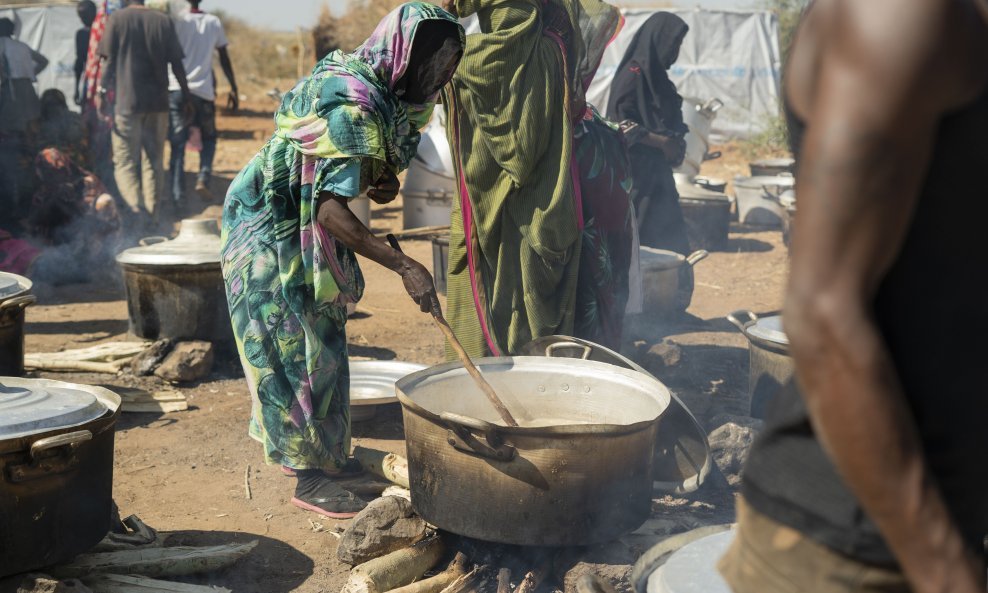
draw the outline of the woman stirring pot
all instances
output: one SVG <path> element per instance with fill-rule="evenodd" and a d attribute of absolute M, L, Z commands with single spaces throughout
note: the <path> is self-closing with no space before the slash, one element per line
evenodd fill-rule
<path fill-rule="evenodd" d="M 351 54 L 336 51 L 322 59 L 310 75 L 285 96 L 276 117 L 276 133 L 232 183 L 224 205 L 222 263 L 234 332 L 254 402 L 249 434 L 263 444 L 266 462 L 281 465 L 298 479 L 292 504 L 334 518 L 351 518 L 366 506 L 364 502 L 346 489 L 344 479 L 362 472 L 358 462 L 350 457 L 349 376 L 346 335 L 347 305 L 360 299 L 364 285 L 356 253 L 399 273 L 409 294 L 425 313 L 437 302 L 433 280 L 426 268 L 374 237 L 349 209 L 346 202 L 364 192 L 377 203 L 389 203 L 398 195 L 397 173 L 407 168 L 417 149 L 420 129 L 429 121 L 439 90 L 449 82 L 464 50 L 464 31 L 452 15 L 433 5 L 415 2 L 402 5 L 382 20 L 371 37 Z"/>

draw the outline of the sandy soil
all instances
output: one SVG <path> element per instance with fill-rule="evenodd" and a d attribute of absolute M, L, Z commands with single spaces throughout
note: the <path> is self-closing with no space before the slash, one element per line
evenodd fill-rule
<path fill-rule="evenodd" d="M 210 576 L 207 582 L 243 592 L 338 592 L 349 570 L 335 560 L 336 537 L 318 528 L 335 523 L 289 506 L 294 482 L 261 462 L 259 446 L 246 436 L 250 399 L 236 363 L 220 363 L 207 381 L 178 387 L 190 398 L 191 410 L 173 414 L 126 414 L 117 429 L 114 496 L 123 514 L 137 514 L 151 526 L 172 534 L 171 543 L 200 544 L 260 539 L 261 546 L 232 570 Z M 713 254 L 696 267 L 697 290 L 688 316 L 627 346 L 627 352 L 637 355 L 665 336 L 682 347 L 682 362 L 662 379 L 681 395 L 704 424 L 721 413 L 743 414 L 747 406 L 747 342 L 723 317 L 732 310 L 749 309 L 761 313 L 779 309 L 787 257 L 778 232 L 753 232 L 734 228 L 728 251 Z M 350 322 L 348 332 L 352 355 L 430 363 L 442 360 L 441 335 L 407 297 L 397 276 L 370 263 L 364 267 L 368 287 L 357 317 Z M 28 311 L 28 352 L 49 352 L 127 338 L 127 313 L 120 285 L 87 285 L 40 291 L 41 303 Z M 225 186 L 270 134 L 272 101 L 263 98 L 247 105 L 250 111 L 220 118 L 222 134 L 215 171 L 222 181 L 214 186 L 214 199 L 193 198 L 182 214 L 218 213 Z M 354 425 L 355 443 L 403 452 L 400 410 L 390 405 L 373 421 Z M 679 515 L 683 526 L 690 525 L 692 512 L 700 522 L 730 517 L 729 496 L 712 507 L 700 497 L 656 502 L 657 515 Z M 119 387 L 162 388 L 156 379 L 62 374 L 49 377 Z M 373 227 L 376 232 L 400 228 L 401 203 L 375 208 Z M 736 152 L 712 164 L 703 173 L 730 178 L 745 165 Z M 409 254 L 431 266 L 430 242 L 408 239 L 403 244 Z M 245 472 L 249 473 L 252 499 L 245 499 Z"/>

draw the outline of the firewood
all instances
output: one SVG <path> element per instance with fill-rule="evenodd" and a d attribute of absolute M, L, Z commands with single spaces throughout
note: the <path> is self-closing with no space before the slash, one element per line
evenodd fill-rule
<path fill-rule="evenodd" d="M 84 583 L 95 591 L 102 593 L 231 593 L 230 589 L 218 587 L 196 585 L 151 579 L 146 577 L 108 574 L 84 578 Z"/>
<path fill-rule="evenodd" d="M 487 570 L 487 567 L 476 567 L 468 573 L 459 577 L 448 586 L 440 592 L 442 593 L 476 593 L 481 590 L 484 580 L 484 574 Z"/>
<path fill-rule="evenodd" d="M 76 577 L 81 578 L 96 574 L 127 574 L 154 577 L 182 576 L 213 571 L 228 567 L 255 548 L 259 542 L 255 540 L 245 544 L 237 544 L 203 547 L 182 547 L 150 548 L 113 552 L 86 554 L 78 556 L 69 563 L 50 569 L 51 574 L 60 578 Z"/>
<path fill-rule="evenodd" d="M 552 564 L 551 560 L 548 556 L 544 556 L 539 562 L 538 565 L 526 574 L 523 580 L 516 589 L 515 593 L 534 593 L 546 578 L 550 572 Z"/>
<path fill-rule="evenodd" d="M 446 570 L 430 578 L 401 587 L 392 590 L 390 593 L 439 593 L 444 589 L 450 585 L 457 579 L 467 573 L 466 567 L 467 559 L 463 554 L 458 552 L 456 556 Z"/>
<path fill-rule="evenodd" d="M 497 582 L 497 593 L 511 593 L 511 570 L 508 568 L 501 568 L 498 573 Z"/>
<path fill-rule="evenodd" d="M 357 446 L 354 450 L 354 456 L 367 471 L 405 488 L 409 488 L 408 467 L 407 460 L 399 455 L 378 450 Z"/>
<path fill-rule="evenodd" d="M 438 562 L 445 550 L 441 538 L 435 536 L 421 541 L 408 548 L 399 550 L 357 566 L 351 572 L 349 578 L 343 589 L 343 593 L 385 593 L 399 587 L 411 584 L 418 579 Z"/>
<path fill-rule="evenodd" d="M 578 578 L 575 585 L 576 593 L 617 593 L 615 588 L 609 583 L 603 579 L 591 573 L 587 573 Z"/>

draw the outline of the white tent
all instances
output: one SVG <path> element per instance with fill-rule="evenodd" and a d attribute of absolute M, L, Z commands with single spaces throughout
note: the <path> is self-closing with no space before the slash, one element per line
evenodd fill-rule
<path fill-rule="evenodd" d="M 780 57 L 777 19 L 772 13 L 763 11 L 686 10 L 662 9 L 678 14 L 690 27 L 677 62 L 670 71 L 670 77 L 677 86 L 681 95 L 698 99 L 703 102 L 717 97 L 725 103 L 714 123 L 712 138 L 716 141 L 748 137 L 762 130 L 769 116 L 777 115 L 780 103 Z M 626 24 L 616 39 L 608 48 L 587 97 L 602 111 L 606 112 L 611 83 L 618 65 L 637 31 L 649 17 L 660 9 L 628 9 L 624 11 Z"/>
<path fill-rule="evenodd" d="M 14 37 L 29 45 L 47 58 L 50 64 L 38 77 L 37 89 L 40 93 L 50 88 L 58 88 L 66 95 L 70 108 L 77 109 L 73 102 L 75 74 L 74 67 L 76 57 L 75 40 L 76 31 L 82 27 L 76 12 L 75 2 L 65 2 L 38 5 L 10 6 L 0 7 L 0 18 L 9 18 L 14 21 L 16 28 Z"/>

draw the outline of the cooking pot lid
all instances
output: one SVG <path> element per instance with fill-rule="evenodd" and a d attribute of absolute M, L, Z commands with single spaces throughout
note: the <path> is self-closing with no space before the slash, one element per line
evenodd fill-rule
<path fill-rule="evenodd" d="M 30 280 L 21 276 L 4 272 L 0 272 L 0 299 L 6 299 L 27 291 L 31 288 L 32 284 Z"/>
<path fill-rule="evenodd" d="M 781 316 L 772 316 L 760 318 L 746 329 L 747 333 L 752 337 L 771 342 L 784 345 L 790 344 L 784 331 Z"/>
<path fill-rule="evenodd" d="M 92 393 L 76 389 L 47 386 L 29 386 L 22 383 L 16 386 L 0 383 L 0 438 L 4 439 L 21 437 L 45 431 L 81 425 L 101 417 L 109 408 Z"/>
<path fill-rule="evenodd" d="M 371 360 L 373 361 L 354 361 L 349 363 L 350 373 L 350 406 L 375 405 L 394 403 L 398 401 L 395 389 L 395 383 L 400 379 L 410 374 L 423 370 L 426 366 L 418 364 L 396 361 Z"/>
<path fill-rule="evenodd" d="M 731 590 L 717 568 L 717 563 L 728 550 L 736 535 L 734 529 L 702 538 L 688 544 L 671 554 L 663 565 L 648 576 L 645 593 L 730 593 Z"/>
<path fill-rule="evenodd" d="M 161 238 L 145 238 L 146 245 L 129 249 L 119 254 L 116 259 L 120 264 L 151 265 L 203 265 L 220 263 L 220 246 L 221 238 L 216 219 L 187 219 L 182 221 L 178 236 L 171 241 Z M 157 243 L 152 241 L 158 239 Z"/>
<path fill-rule="evenodd" d="M 677 184 L 677 190 L 681 199 L 698 200 L 707 200 L 721 202 L 731 202 L 726 194 L 709 190 L 697 184 L 687 184 L 681 185 Z"/>
<path fill-rule="evenodd" d="M 657 249 L 645 246 L 640 246 L 640 265 L 643 270 L 659 270 L 674 269 L 683 265 L 686 259 L 683 255 L 670 251 Z"/>
<path fill-rule="evenodd" d="M 780 195 L 779 200 L 782 206 L 793 210 L 796 206 L 796 194 L 794 190 L 791 189 L 784 192 Z"/>

